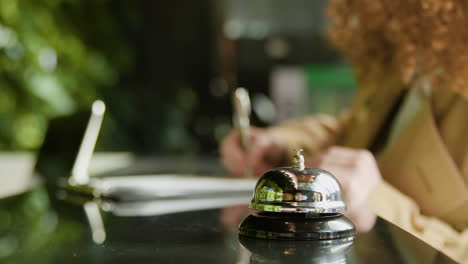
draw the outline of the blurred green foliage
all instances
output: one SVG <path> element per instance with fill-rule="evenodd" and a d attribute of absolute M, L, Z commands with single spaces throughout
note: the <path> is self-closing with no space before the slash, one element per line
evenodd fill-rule
<path fill-rule="evenodd" d="M 0 261 L 2 264 L 29 263 L 57 263 L 57 254 L 65 247 L 75 248 L 83 239 L 86 239 L 86 229 L 88 227 L 81 222 L 84 218 L 82 207 L 70 204 L 65 207 L 60 207 L 61 214 L 57 214 L 53 209 L 58 209 L 51 206 L 46 191 L 42 188 L 38 188 L 28 192 L 0 199 Z"/>
<path fill-rule="evenodd" d="M 20 1 L 16 0 L 0 0 L 0 150 L 32 150 L 40 146 L 46 127 L 47 119 L 71 113 L 90 104 L 98 95 L 98 90 L 112 87 L 118 80 L 119 74 L 127 69 L 131 62 L 131 57 L 115 26 L 115 20 L 110 9 L 110 1 L 48 0 Z"/>

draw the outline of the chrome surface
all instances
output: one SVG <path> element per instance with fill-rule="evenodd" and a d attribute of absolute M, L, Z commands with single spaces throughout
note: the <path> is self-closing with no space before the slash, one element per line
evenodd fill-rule
<path fill-rule="evenodd" d="M 274 169 L 267 172 L 258 180 L 250 206 L 251 209 L 267 212 L 303 213 L 318 214 L 332 214 L 341 213 L 346 210 L 346 206 L 343 200 L 342 191 L 340 184 L 334 176 L 330 172 L 316 168 L 304 168 L 304 160 L 299 149 L 293 159 L 293 166 Z"/>
<path fill-rule="evenodd" d="M 297 170 L 302 171 L 305 169 L 305 161 L 303 155 L 300 153 L 304 150 L 302 149 L 295 149 L 296 153 L 293 158 L 293 162 L 292 167 Z"/>
<path fill-rule="evenodd" d="M 244 237 L 271 240 L 308 241 L 317 241 L 349 238 L 351 239 L 356 235 L 353 223 L 345 216 L 341 214 L 323 215 L 320 217 L 310 217 L 308 214 L 274 213 L 261 212 L 253 215 L 250 215 L 243 220 L 239 228 L 239 234 Z"/>
<path fill-rule="evenodd" d="M 240 242 L 252 255 L 250 264 L 271 263 L 297 263 L 295 264 L 306 263 L 308 264 L 313 263 L 350 263 L 348 253 L 352 247 L 354 238 L 351 237 L 340 239 L 313 241 L 288 241 L 262 240 L 243 237 L 239 237 Z"/>

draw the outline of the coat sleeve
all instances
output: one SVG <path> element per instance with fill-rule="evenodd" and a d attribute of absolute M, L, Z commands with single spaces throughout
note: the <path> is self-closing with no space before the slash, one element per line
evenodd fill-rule
<path fill-rule="evenodd" d="M 299 119 L 292 120 L 278 126 L 276 126 L 268 129 L 275 136 L 281 138 L 282 141 L 286 143 L 289 154 L 293 155 L 295 149 L 300 148 L 304 150 L 304 155 L 311 157 L 329 147 L 338 143 L 340 137 L 344 131 L 349 118 L 348 113 L 343 113 L 337 117 L 325 114 L 318 114 Z"/>
<path fill-rule="evenodd" d="M 370 196 L 367 203 L 368 207 L 378 216 L 392 223 L 413 235 L 457 261 L 461 263 L 468 263 L 468 229 L 459 232 L 446 223 L 437 218 L 423 215 L 420 211 L 418 206 L 415 201 L 398 190 L 387 182 L 383 181 L 374 191 Z"/>
<path fill-rule="evenodd" d="M 448 224 L 434 217 L 429 217 L 421 214 L 418 206 L 414 200 L 404 194 L 387 182 L 383 181 L 381 185 L 375 190 L 368 200 L 368 207 L 379 216 L 389 221 L 441 251 L 454 259 L 463 263 L 468 263 L 468 229 L 461 232 L 456 231 Z M 310 157 L 327 148 L 340 142 L 340 138 L 345 132 L 350 119 L 348 112 L 337 117 L 324 114 L 319 114 L 303 118 L 290 121 L 275 127 L 270 128 L 269 131 L 286 143 L 289 152 L 292 156 L 294 148 L 300 148 L 304 149 L 304 154 Z"/>

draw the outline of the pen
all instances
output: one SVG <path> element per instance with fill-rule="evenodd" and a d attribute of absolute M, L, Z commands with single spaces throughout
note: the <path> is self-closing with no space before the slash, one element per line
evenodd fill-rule
<path fill-rule="evenodd" d="M 233 102 L 234 110 L 233 119 L 234 125 L 239 132 L 240 142 L 241 147 L 246 153 L 249 151 L 250 143 L 250 124 L 251 104 L 248 92 L 245 88 L 240 87 L 235 90 L 233 97 Z M 251 177 L 252 173 L 252 168 L 251 164 L 247 164 L 247 167 L 245 171 L 245 177 Z"/>

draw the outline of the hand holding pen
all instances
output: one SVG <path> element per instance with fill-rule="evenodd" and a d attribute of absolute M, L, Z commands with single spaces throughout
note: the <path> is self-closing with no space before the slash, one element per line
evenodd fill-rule
<path fill-rule="evenodd" d="M 223 140 L 220 146 L 220 150 L 223 164 L 231 175 L 239 177 L 258 177 L 266 171 L 279 165 L 284 161 L 287 154 L 285 144 L 265 129 L 250 126 L 250 100 L 247 91 L 243 88 L 238 88 L 233 95 L 234 113 L 234 121 L 235 129 L 228 134 Z"/>

